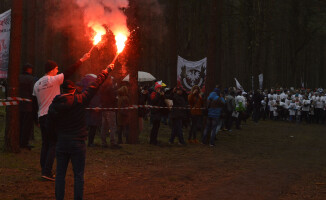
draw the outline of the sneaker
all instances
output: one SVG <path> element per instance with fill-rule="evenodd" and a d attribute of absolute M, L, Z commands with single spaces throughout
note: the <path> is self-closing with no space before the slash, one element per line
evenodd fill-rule
<path fill-rule="evenodd" d="M 221 131 L 226 131 L 229 130 L 225 128 Z"/>
<path fill-rule="evenodd" d="M 170 141 L 168 142 L 171 146 L 172 145 L 175 143 Z"/>
<path fill-rule="evenodd" d="M 51 181 L 55 181 L 55 177 L 52 173 L 51 175 L 42 175 L 41 178 Z"/>
<path fill-rule="evenodd" d="M 211 147 L 215 147 L 217 145 L 213 144 L 208 145 Z"/>

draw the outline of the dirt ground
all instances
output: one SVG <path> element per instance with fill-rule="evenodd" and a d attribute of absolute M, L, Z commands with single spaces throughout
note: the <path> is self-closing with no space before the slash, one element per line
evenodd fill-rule
<path fill-rule="evenodd" d="M 141 137 L 141 144 L 133 145 L 124 144 L 122 149 L 115 150 L 98 147 L 88 148 L 86 166 L 84 195 L 85 199 L 117 200 L 164 199 L 179 200 L 198 199 L 203 200 L 230 199 L 235 200 L 252 199 L 279 199 L 283 200 L 296 199 L 326 199 L 326 125 L 320 125 L 292 124 L 285 122 L 262 121 L 257 124 L 249 122 L 240 130 L 219 133 L 216 148 L 200 144 L 189 144 L 185 146 L 169 145 L 167 141 L 171 130 L 162 124 L 159 134 L 160 146 L 151 146 L 147 143 L 150 126 L 146 125 Z M 39 156 L 40 152 L 40 135 L 36 132 L 34 144 L 36 146 L 32 151 L 24 150 L 18 154 L 0 153 L 0 199 L 54 199 L 54 182 L 45 181 L 40 178 Z M 73 199 L 73 174 L 70 164 L 66 179 L 66 199 Z M 0 143 L 3 147 L 3 132 L 2 130 Z M 101 144 L 98 135 L 94 143 Z M 188 131 L 184 129 L 184 134 L 188 136 Z"/>

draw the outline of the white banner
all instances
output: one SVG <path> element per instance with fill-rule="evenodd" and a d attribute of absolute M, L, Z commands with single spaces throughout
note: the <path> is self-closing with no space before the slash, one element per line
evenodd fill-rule
<path fill-rule="evenodd" d="M 206 73 L 207 59 L 207 58 L 197 61 L 190 61 L 186 60 L 179 56 L 178 55 L 177 74 L 178 85 L 182 86 L 184 90 L 189 91 L 191 90 L 194 85 L 198 85 L 202 90 L 205 90 Z"/>
<path fill-rule="evenodd" d="M 234 78 L 236 82 L 236 88 L 241 91 L 244 92 L 244 90 L 242 86 L 240 84 L 236 78 Z"/>
<path fill-rule="evenodd" d="M 0 78 L 7 78 L 8 67 L 9 61 L 9 51 L 10 39 L 11 19 L 11 10 L 9 10 L 4 13 L 0 14 Z"/>
<path fill-rule="evenodd" d="M 258 76 L 259 80 L 259 87 L 261 91 L 263 88 L 263 74 L 259 74 Z"/>

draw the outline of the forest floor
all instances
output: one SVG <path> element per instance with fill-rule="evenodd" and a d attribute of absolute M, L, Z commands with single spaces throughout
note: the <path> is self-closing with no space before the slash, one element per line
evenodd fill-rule
<path fill-rule="evenodd" d="M 145 129 L 140 138 L 140 144 L 134 145 L 122 144 L 123 148 L 118 150 L 104 149 L 99 146 L 87 149 L 84 195 L 85 199 L 113 200 L 168 199 L 175 200 L 198 199 L 203 200 L 230 199 L 235 200 L 252 199 L 280 199 L 284 200 L 295 199 L 326 199 L 326 126 L 322 125 L 291 124 L 286 122 L 261 121 L 257 124 L 249 122 L 240 130 L 219 133 L 216 148 L 200 144 L 189 144 L 185 146 L 169 145 L 167 141 L 171 130 L 162 124 L 159 134 L 160 145 L 152 146 L 148 144 L 149 124 L 146 123 Z M 34 144 L 32 151 L 24 150 L 17 154 L 0 152 L 0 200 L 12 199 L 29 200 L 36 199 L 54 199 L 54 182 L 41 180 L 39 161 L 40 148 L 41 144 L 39 130 L 36 128 Z M 66 199 L 73 199 L 73 173 L 70 163 L 66 178 Z M 3 147 L 4 129 L 4 117 L 2 112 L 0 127 L 0 146 Z M 100 145 L 100 140 L 97 134 L 95 143 Z M 187 129 L 183 131 L 188 135 Z"/>

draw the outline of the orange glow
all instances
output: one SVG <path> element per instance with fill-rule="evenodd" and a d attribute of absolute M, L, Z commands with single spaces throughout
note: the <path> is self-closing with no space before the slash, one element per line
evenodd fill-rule
<path fill-rule="evenodd" d="M 118 54 L 122 52 L 125 46 L 125 43 L 127 39 L 127 36 L 121 33 L 118 33 L 115 37 L 117 48 L 118 49 L 117 52 Z"/>
<path fill-rule="evenodd" d="M 93 45 L 97 45 L 101 40 L 102 36 L 100 33 L 97 33 L 94 38 L 93 41 Z"/>
<path fill-rule="evenodd" d="M 103 27 L 104 26 L 101 26 L 97 24 L 96 24 L 92 26 L 91 26 L 93 30 L 95 33 L 95 35 L 93 39 L 93 45 L 97 45 L 101 40 L 102 39 L 102 35 L 105 35 L 106 31 Z"/>

